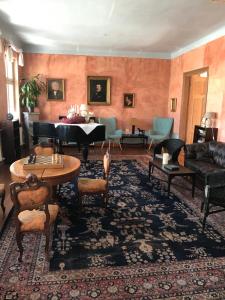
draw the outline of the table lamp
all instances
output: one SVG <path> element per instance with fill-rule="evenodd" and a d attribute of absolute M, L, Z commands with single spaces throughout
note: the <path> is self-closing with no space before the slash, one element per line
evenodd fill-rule
<path fill-rule="evenodd" d="M 135 125 L 136 127 L 138 123 L 138 119 L 136 118 L 131 118 L 129 121 L 129 123 L 132 127 L 132 134 L 135 134 Z"/>
<path fill-rule="evenodd" d="M 216 112 L 206 112 L 204 116 L 205 122 L 205 127 L 210 128 L 211 128 L 212 132 L 212 136 L 213 140 L 215 140 L 213 126 L 213 120 L 216 119 Z"/>
<path fill-rule="evenodd" d="M 216 119 L 216 113 L 214 112 L 206 112 L 204 116 L 205 122 L 205 127 L 212 127 L 212 120 L 215 119 Z"/>

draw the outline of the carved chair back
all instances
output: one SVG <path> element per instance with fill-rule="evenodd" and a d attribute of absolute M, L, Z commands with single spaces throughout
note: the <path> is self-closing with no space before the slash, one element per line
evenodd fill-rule
<path fill-rule="evenodd" d="M 48 226 L 50 217 L 48 207 L 48 203 L 51 198 L 52 193 L 51 188 L 48 183 L 38 180 L 37 176 L 33 174 L 29 174 L 26 179 L 26 181 L 22 183 L 16 182 L 10 184 L 10 190 L 11 198 L 15 206 L 16 210 L 17 217 L 20 212 L 27 210 L 41 209 L 45 212 L 46 216 L 46 220 L 45 225 Z"/>
<path fill-rule="evenodd" d="M 53 145 L 47 144 L 38 144 L 33 147 L 33 151 L 35 155 L 44 156 L 50 156 L 55 153 L 55 151 Z"/>

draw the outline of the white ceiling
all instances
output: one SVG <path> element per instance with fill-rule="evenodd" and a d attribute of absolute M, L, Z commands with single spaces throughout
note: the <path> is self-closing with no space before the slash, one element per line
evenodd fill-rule
<path fill-rule="evenodd" d="M 35 52 L 62 53 L 70 53 L 100 55 L 137 56 L 144 57 L 158 57 L 165 58 L 177 55 L 201 44 L 225 34 L 225 0 L 98 0 L 0 0 L 0 27 L 2 34 L 11 38 L 16 37 L 18 42 L 25 51 Z"/>

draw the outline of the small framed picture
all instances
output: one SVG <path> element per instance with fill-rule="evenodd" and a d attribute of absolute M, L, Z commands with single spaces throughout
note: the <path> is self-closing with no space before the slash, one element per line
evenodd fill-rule
<path fill-rule="evenodd" d="M 176 112 L 177 104 L 177 98 L 171 98 L 170 101 L 170 111 L 172 112 Z"/>
<path fill-rule="evenodd" d="M 64 79 L 52 78 L 47 78 L 47 100 L 52 101 L 60 101 L 64 100 Z"/>
<path fill-rule="evenodd" d="M 134 98 L 135 94 L 131 93 L 124 93 L 124 97 L 123 99 L 124 103 L 124 107 L 127 108 L 133 108 L 135 106 L 135 102 Z"/>
<path fill-rule="evenodd" d="M 89 105 L 109 105 L 111 101 L 110 96 L 110 92 L 111 78 L 109 77 L 92 76 L 88 76 L 87 81 L 87 97 L 88 97 L 87 101 Z"/>

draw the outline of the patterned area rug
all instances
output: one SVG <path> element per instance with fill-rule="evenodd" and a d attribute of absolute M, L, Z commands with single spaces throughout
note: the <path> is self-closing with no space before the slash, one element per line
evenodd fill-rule
<path fill-rule="evenodd" d="M 61 207 L 63 207 L 63 218 L 58 218 L 54 233 L 53 244 L 53 257 L 50 262 L 50 270 L 77 269 L 92 267 L 126 266 L 137 264 L 161 263 L 213 257 L 225 257 L 225 239 L 209 225 L 203 233 L 201 223 L 192 210 L 183 203 L 174 195 L 168 196 L 157 178 L 150 183 L 146 172 L 135 162 L 122 160 L 124 161 L 113 161 L 111 165 L 110 200 L 109 210 L 103 209 L 101 195 L 83 197 L 83 210 L 78 218 L 76 214 L 77 210 L 74 188 L 72 184 L 65 184 L 61 190 Z M 82 168 L 80 176 L 85 177 L 94 177 L 101 178 L 103 170 L 102 161 L 95 161 L 90 164 L 89 169 Z"/>
<path fill-rule="evenodd" d="M 63 208 L 54 233 L 54 251 L 50 266 L 45 259 L 44 252 L 45 238 L 41 235 L 26 235 L 24 239 L 25 250 L 22 265 L 17 262 L 18 254 L 15 239 L 15 226 L 13 218 L 8 224 L 0 241 L 0 299 L 97 299 L 169 299 L 173 300 L 206 299 L 225 299 L 225 261 L 224 240 L 217 230 L 223 234 L 224 222 L 221 227 L 214 219 L 210 217 L 205 233 L 201 233 L 201 225 L 196 207 L 199 207 L 201 192 L 197 191 L 195 199 L 191 198 L 190 184 L 182 179 L 177 180 L 173 185 L 171 196 L 167 197 L 165 182 L 155 179 L 150 184 L 147 179 L 147 171 L 140 163 L 124 161 L 118 161 L 113 163 L 110 192 L 111 193 L 109 210 L 105 212 L 101 207 L 101 199 L 91 198 L 85 198 L 83 211 L 80 217 L 80 224 L 76 213 L 75 196 L 69 183 L 62 188 L 62 203 L 67 203 Z M 77 251 L 79 262 L 75 255 L 69 264 L 68 257 L 71 253 L 71 247 Z M 88 235 L 92 239 L 103 237 L 104 242 L 92 241 L 87 245 Z M 99 162 L 95 170 L 100 178 L 102 165 Z M 93 221 L 90 226 L 87 219 L 93 217 L 100 220 L 100 224 Z M 82 170 L 82 173 L 89 176 L 93 175 L 91 171 Z M 73 224 L 75 232 L 71 232 L 69 227 Z M 56 269 L 60 268 L 60 271 L 49 271 L 49 268 Z M 216 225 L 218 230 L 213 229 L 211 225 Z M 57 228 L 64 225 L 64 231 Z M 161 177 L 160 173 L 156 173 L 157 177 Z M 79 245 L 81 252 L 76 249 Z M 75 239 L 81 236 L 80 241 Z M 211 249 L 208 243 L 213 244 Z M 72 267 L 75 270 L 66 270 Z M 86 257 L 86 263 L 82 257 Z M 180 200 L 175 196 L 179 195 Z"/>

